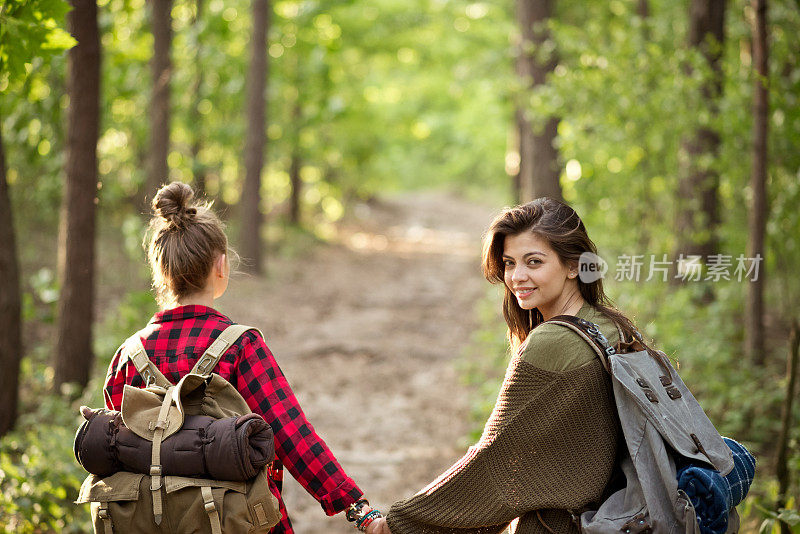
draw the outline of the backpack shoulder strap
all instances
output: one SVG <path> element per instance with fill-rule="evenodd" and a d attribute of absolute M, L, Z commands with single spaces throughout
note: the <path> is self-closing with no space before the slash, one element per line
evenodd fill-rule
<path fill-rule="evenodd" d="M 245 325 L 237 324 L 232 324 L 223 330 L 220 334 L 208 348 L 200 358 L 192 369 L 191 373 L 205 376 L 209 376 L 221 358 L 234 342 L 235 342 L 246 332 L 250 330 L 257 330 L 261 336 L 261 333 L 257 328 Z"/>
<path fill-rule="evenodd" d="M 564 326 L 572 330 L 585 340 L 595 352 L 606 370 L 610 373 L 611 369 L 608 357 L 616 353 L 616 349 L 610 345 L 607 339 L 596 324 L 581 318 L 575 316 L 565 315 L 558 315 L 545 322 Z"/>
<path fill-rule="evenodd" d="M 130 360 L 145 383 L 146 387 L 154 384 L 164 388 L 172 387 L 172 383 L 166 378 L 149 358 L 142 343 L 140 336 L 136 333 L 127 339 L 122 346 L 122 355 L 125 360 Z"/>

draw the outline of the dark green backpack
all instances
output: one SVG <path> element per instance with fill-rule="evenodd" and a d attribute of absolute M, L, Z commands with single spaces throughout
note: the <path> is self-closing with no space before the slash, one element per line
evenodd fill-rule
<path fill-rule="evenodd" d="M 262 470 L 252 479 L 245 481 L 227 481 L 162 475 L 160 458 L 161 444 L 180 429 L 186 415 L 203 415 L 220 419 L 252 412 L 243 398 L 230 383 L 212 371 L 224 353 L 243 333 L 253 328 L 242 325 L 231 325 L 221 333 L 199 360 L 190 373 L 184 376 L 177 385 L 172 385 L 148 358 L 137 334 L 129 338 L 123 346 L 123 357 L 131 360 L 148 387 L 141 389 L 126 385 L 123 392 L 122 415 L 125 426 L 141 437 L 152 442 L 152 460 L 149 474 L 121 471 L 104 478 L 92 475 L 85 480 L 76 503 L 90 503 L 95 533 L 211 533 L 267 533 L 281 518 L 278 501 L 270 492 L 266 471 Z"/>

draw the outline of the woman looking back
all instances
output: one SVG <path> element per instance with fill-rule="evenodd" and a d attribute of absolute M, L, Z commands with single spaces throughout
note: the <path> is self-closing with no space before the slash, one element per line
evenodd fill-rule
<path fill-rule="evenodd" d="M 416 495 L 393 505 L 386 519 L 379 520 L 380 532 L 396 534 L 427 533 L 499 533 L 510 525 L 514 533 L 578 533 L 578 527 L 573 522 L 571 513 L 599 500 L 613 473 L 620 433 L 610 381 L 599 359 L 587 342 L 567 328 L 542 322 L 558 315 L 574 315 L 597 324 L 611 345 L 634 337 L 635 327 L 624 315 L 612 308 L 603 290 L 602 279 L 584 282 L 579 275 L 579 261 L 583 253 L 597 251 L 579 217 L 572 208 L 552 199 L 543 198 L 503 211 L 490 225 L 484 239 L 482 265 L 484 274 L 491 283 L 504 283 L 503 311 L 513 355 L 496 403 L 479 441 L 456 463 Z"/>

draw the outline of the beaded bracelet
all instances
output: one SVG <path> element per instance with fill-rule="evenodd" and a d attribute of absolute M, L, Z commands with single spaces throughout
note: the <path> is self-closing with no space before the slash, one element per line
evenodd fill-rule
<path fill-rule="evenodd" d="M 365 519 L 365 520 L 361 525 L 357 527 L 358 530 L 362 532 L 366 532 L 368 526 L 373 522 L 375 518 L 368 518 L 370 519 Z"/>
<path fill-rule="evenodd" d="M 368 525 L 372 523 L 376 519 L 383 517 L 382 513 L 376 509 L 372 509 L 357 523 L 356 528 L 362 532 L 366 532 Z"/>

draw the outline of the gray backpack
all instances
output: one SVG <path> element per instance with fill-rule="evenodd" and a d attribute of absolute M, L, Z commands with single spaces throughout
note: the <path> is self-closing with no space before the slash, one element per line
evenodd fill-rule
<path fill-rule="evenodd" d="M 621 470 L 624 475 L 624 486 L 608 496 L 595 509 L 574 511 L 572 516 L 579 521 L 582 534 L 632 533 L 700 534 L 695 510 L 686 493 L 678 488 L 676 460 L 699 462 L 726 475 L 734 468 L 732 452 L 662 352 L 663 362 L 659 364 L 636 340 L 620 344 L 620 352 L 611 346 L 595 324 L 577 317 L 562 315 L 546 321 L 570 328 L 587 341 L 596 352 L 611 377 L 615 401 L 627 450 L 621 458 Z M 738 516 L 734 507 L 729 513 L 727 533 L 738 532 Z"/>

